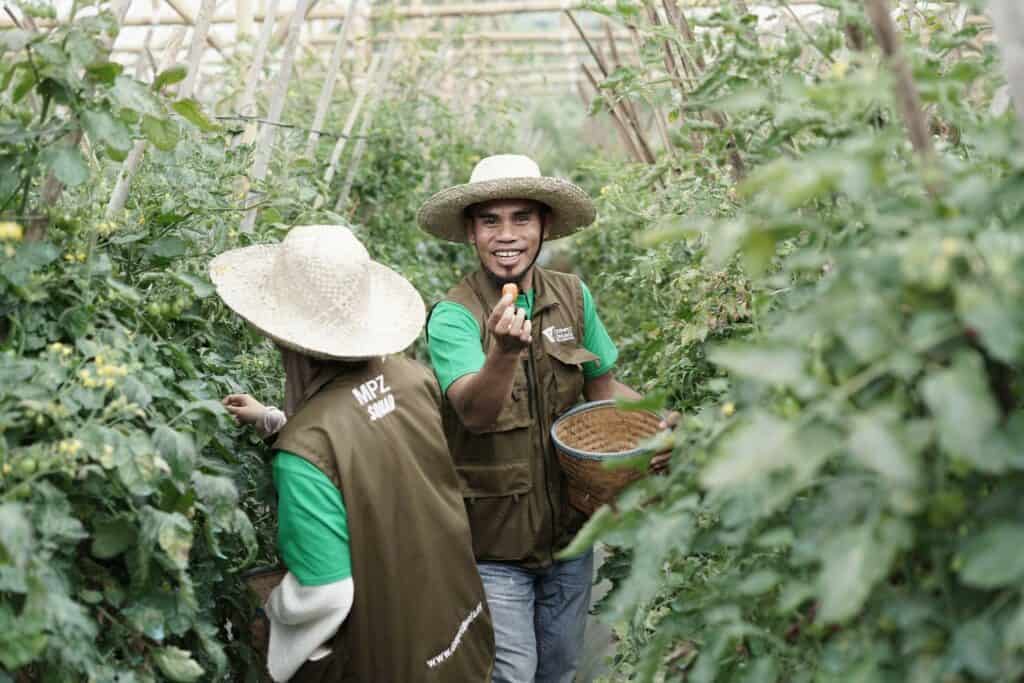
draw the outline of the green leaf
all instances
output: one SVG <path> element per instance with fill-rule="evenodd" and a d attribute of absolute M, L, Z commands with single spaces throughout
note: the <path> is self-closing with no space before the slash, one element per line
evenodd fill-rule
<path fill-rule="evenodd" d="M 178 281 L 190 287 L 195 297 L 201 299 L 209 297 L 216 291 L 214 287 L 210 282 L 195 276 L 185 273 L 181 273 L 175 272 L 173 275 Z"/>
<path fill-rule="evenodd" d="M 42 153 L 42 158 L 45 164 L 52 170 L 59 181 L 70 188 L 84 183 L 89 177 L 89 169 L 79 149 L 75 146 L 68 144 L 61 144 L 46 150 Z"/>
<path fill-rule="evenodd" d="M 0 506 L 0 561 L 12 565 L 17 568 L 24 568 L 34 549 L 34 537 L 33 530 L 22 505 L 18 503 L 5 503 Z"/>
<path fill-rule="evenodd" d="M 119 120 L 112 116 L 109 112 L 101 110 L 85 110 L 80 113 L 83 125 L 93 144 L 101 143 L 106 145 L 110 148 L 123 153 L 129 152 L 132 147 L 131 134 L 127 127 Z"/>
<path fill-rule="evenodd" d="M 112 93 L 121 108 L 127 109 L 138 113 L 153 116 L 160 116 L 163 112 L 159 99 L 142 83 L 124 75 L 116 77 Z"/>
<path fill-rule="evenodd" d="M 124 518 L 116 518 L 97 523 L 93 533 L 91 548 L 92 555 L 100 559 L 110 559 L 122 553 L 134 544 L 137 538 L 137 531 L 133 524 Z"/>
<path fill-rule="evenodd" d="M 754 596 L 763 594 L 773 589 L 778 585 L 780 578 L 776 572 L 766 569 L 757 571 L 745 578 L 737 587 L 739 593 L 745 595 Z"/>
<path fill-rule="evenodd" d="M 186 254 L 188 249 L 188 243 L 175 235 L 163 237 L 151 243 L 146 251 L 155 256 L 166 259 L 172 259 L 177 258 Z"/>
<path fill-rule="evenodd" d="M 120 64 L 115 62 L 105 62 L 87 67 L 86 72 L 92 80 L 107 84 L 113 84 L 123 71 L 124 67 Z"/>
<path fill-rule="evenodd" d="M 1014 585 L 1024 579 L 1024 552 L 1020 552 L 1024 545 L 1024 525 L 1005 522 L 996 524 L 965 543 L 962 550 L 963 565 L 959 573 L 962 581 L 969 586 L 988 589 Z"/>
<path fill-rule="evenodd" d="M 187 66 L 183 65 L 175 65 L 159 73 L 152 85 L 152 90 L 159 91 L 168 85 L 172 85 L 182 81 L 187 77 Z"/>
<path fill-rule="evenodd" d="M 616 518 L 610 506 L 604 505 L 595 511 L 565 549 L 556 554 L 556 559 L 570 559 L 582 555 L 591 549 L 600 536 L 614 524 Z"/>
<path fill-rule="evenodd" d="M 904 487 L 915 487 L 919 480 L 918 466 L 880 417 L 874 415 L 854 418 L 848 444 L 851 453 L 861 465 L 882 475 L 890 485 Z"/>
<path fill-rule="evenodd" d="M 1006 466 L 1005 460 L 993 456 L 994 451 L 982 448 L 983 444 L 999 423 L 999 410 L 987 384 L 984 362 L 975 351 L 962 351 L 956 356 L 950 369 L 932 373 L 920 384 L 924 399 L 934 416 L 938 430 L 940 443 L 950 455 L 969 461 L 982 471 L 997 473 L 1003 471 Z"/>
<path fill-rule="evenodd" d="M 821 604 L 819 615 L 825 623 L 839 623 L 847 621 L 858 613 L 869 596 L 873 587 L 889 573 L 891 565 L 899 550 L 909 545 L 911 539 L 910 532 L 905 523 L 892 520 L 875 528 L 863 525 L 832 534 L 822 549 L 823 562 L 818 583 Z"/>
<path fill-rule="evenodd" d="M 140 128 L 141 131 L 150 142 L 159 149 L 165 151 L 173 150 L 177 143 L 178 139 L 178 129 L 172 121 L 147 114 L 143 118 Z"/>
<path fill-rule="evenodd" d="M 964 670 L 981 680 L 992 680 L 999 676 L 1002 650 L 998 630 L 988 619 L 978 618 L 962 624 L 956 630 L 951 650 L 953 660 Z"/>
<path fill-rule="evenodd" d="M 159 649 L 154 655 L 154 659 L 161 672 L 169 679 L 177 683 L 191 683 L 198 680 L 204 673 L 203 669 L 191 656 L 190 652 L 171 646 Z"/>
<path fill-rule="evenodd" d="M 14 28 L 8 28 L 0 32 L 0 53 L 8 51 L 17 51 L 22 49 L 32 41 L 34 36 L 30 31 Z"/>
<path fill-rule="evenodd" d="M 141 303 L 143 299 L 140 293 L 134 288 L 111 277 L 107 277 L 107 284 L 113 292 L 129 303 Z"/>
<path fill-rule="evenodd" d="M 219 126 L 207 117 L 196 100 L 192 99 L 182 99 L 172 104 L 173 110 L 204 132 L 211 132 L 219 130 Z"/>
<path fill-rule="evenodd" d="M 747 344 L 735 344 L 713 349 L 707 356 L 712 362 L 728 370 L 735 375 L 756 380 L 770 385 L 795 386 L 806 382 L 807 378 L 805 371 L 806 359 L 804 353 L 796 349 L 784 348 L 769 348 Z"/>
<path fill-rule="evenodd" d="M 187 518 L 178 513 L 166 513 L 147 506 L 140 514 L 142 525 L 142 535 L 139 545 L 144 555 L 148 554 L 154 546 L 159 547 L 164 553 L 172 569 L 183 570 L 187 568 L 193 537 L 192 528 Z"/>
<path fill-rule="evenodd" d="M 956 300 L 958 313 L 968 325 L 974 328 L 980 336 L 982 343 L 992 356 L 1008 364 L 1018 363 L 1024 350 L 1024 318 L 1017 303 L 1006 302 L 1000 294 L 987 287 L 965 283 L 958 286 L 956 290 Z"/>
<path fill-rule="evenodd" d="M 632 400 L 617 398 L 615 400 L 615 404 L 617 408 L 629 411 L 639 411 L 660 412 L 664 407 L 668 398 L 667 392 L 661 391 L 654 391 L 637 400 Z"/>
<path fill-rule="evenodd" d="M 760 478 L 771 472 L 787 467 L 793 460 L 796 450 L 793 437 L 794 426 L 765 412 L 758 411 L 739 423 L 725 436 L 717 449 L 717 454 L 700 475 L 701 484 L 710 490 L 734 486 Z"/>
<path fill-rule="evenodd" d="M 151 437 L 154 446 L 158 452 L 170 465 L 175 476 L 180 480 L 190 477 L 197 457 L 197 453 L 191 437 L 187 434 L 176 431 L 165 425 L 161 425 L 155 429 Z"/>

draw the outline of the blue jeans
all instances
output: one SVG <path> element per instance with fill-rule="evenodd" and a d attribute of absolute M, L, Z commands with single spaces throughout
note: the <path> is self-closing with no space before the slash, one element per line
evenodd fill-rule
<path fill-rule="evenodd" d="M 593 551 L 572 560 L 555 563 L 546 569 L 530 570 L 515 564 L 482 562 L 478 564 L 492 618 L 496 644 L 496 658 L 491 683 L 572 683 L 581 654 L 593 580 Z"/>

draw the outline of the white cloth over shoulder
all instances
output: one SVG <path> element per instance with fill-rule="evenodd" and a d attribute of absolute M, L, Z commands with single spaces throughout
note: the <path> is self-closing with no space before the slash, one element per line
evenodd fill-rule
<path fill-rule="evenodd" d="M 352 577 L 320 586 L 302 586 L 292 573 L 288 572 L 282 581 L 271 593 L 265 606 L 270 625 L 270 633 L 268 653 L 268 670 L 273 680 L 279 683 L 289 680 L 307 660 L 321 658 L 330 652 L 322 647 L 337 631 L 346 618 L 353 604 L 354 586 Z"/>

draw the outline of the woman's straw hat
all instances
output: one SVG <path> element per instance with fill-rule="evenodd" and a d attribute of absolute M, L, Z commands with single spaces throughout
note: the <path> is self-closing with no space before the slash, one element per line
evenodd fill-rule
<path fill-rule="evenodd" d="M 473 169 L 469 183 L 448 188 L 435 194 L 422 205 L 417 216 L 419 227 L 433 235 L 452 242 L 467 242 L 464 218 L 465 209 L 474 204 L 499 199 L 528 199 L 543 203 L 552 209 L 552 221 L 547 239 L 555 239 L 566 236 L 591 224 L 597 215 L 594 204 L 586 192 L 571 182 L 559 178 L 542 176 L 536 162 L 523 155 L 502 154 L 483 158 Z"/>
<path fill-rule="evenodd" d="M 381 356 L 403 350 L 417 338 L 425 321 L 425 309 L 422 299 L 411 283 L 389 268 L 371 260 L 365 248 L 347 227 L 333 225 L 312 225 L 293 228 L 280 244 L 252 246 L 233 250 L 220 255 L 210 263 L 210 275 L 220 297 L 228 306 L 264 334 L 281 345 L 314 357 L 329 359 L 355 359 Z"/>

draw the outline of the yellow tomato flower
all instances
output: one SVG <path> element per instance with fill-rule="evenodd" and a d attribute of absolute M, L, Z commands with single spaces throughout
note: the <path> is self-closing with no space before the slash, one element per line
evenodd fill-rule
<path fill-rule="evenodd" d="M 736 412 L 736 408 L 733 402 L 729 401 L 724 404 L 721 409 L 722 414 L 726 417 L 730 417 Z"/>

